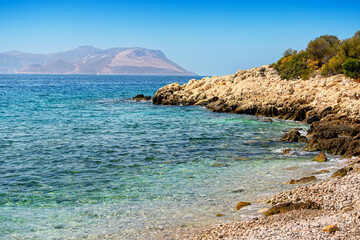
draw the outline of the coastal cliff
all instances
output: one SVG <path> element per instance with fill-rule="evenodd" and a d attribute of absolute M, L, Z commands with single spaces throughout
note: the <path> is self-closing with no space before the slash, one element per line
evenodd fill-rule
<path fill-rule="evenodd" d="M 203 105 L 212 111 L 219 112 L 258 115 L 306 122 L 311 124 L 310 129 L 307 134 L 308 141 L 305 149 L 311 151 L 322 150 L 331 154 L 343 155 L 347 157 L 360 155 L 360 84 L 341 74 L 325 78 L 319 75 L 307 80 L 282 80 L 276 70 L 267 65 L 247 70 L 241 70 L 232 75 L 208 77 L 197 80 L 193 79 L 183 85 L 175 83 L 166 86 L 158 90 L 153 98 L 153 104 L 174 105 Z"/>

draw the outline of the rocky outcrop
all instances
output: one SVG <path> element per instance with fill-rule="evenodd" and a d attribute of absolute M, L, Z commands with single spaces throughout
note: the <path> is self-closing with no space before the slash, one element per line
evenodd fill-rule
<path fill-rule="evenodd" d="M 309 140 L 306 145 L 306 150 L 322 150 L 329 153 L 350 156 L 360 156 L 360 84 L 341 74 L 326 78 L 319 76 L 305 80 L 300 79 L 291 81 L 281 80 L 276 70 L 266 66 L 245 70 L 241 70 L 232 75 L 208 77 L 197 80 L 193 79 L 185 84 L 174 83 L 159 89 L 153 98 L 153 104 L 176 105 L 203 105 L 212 111 L 258 115 L 301 121 L 311 124 L 307 137 Z"/>
<path fill-rule="evenodd" d="M 136 96 L 132 98 L 132 100 L 137 101 L 147 101 L 151 100 L 151 96 L 144 96 L 143 94 L 140 94 L 136 95 Z"/>

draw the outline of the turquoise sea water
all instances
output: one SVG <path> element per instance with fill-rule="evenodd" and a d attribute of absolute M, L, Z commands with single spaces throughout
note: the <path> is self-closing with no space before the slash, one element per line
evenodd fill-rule
<path fill-rule="evenodd" d="M 138 94 L 153 95 L 159 87 L 177 81 L 185 84 L 191 77 L 149 76 L 33 75 L 0 75 L 0 239 L 102 239 L 108 234 L 119 239 L 148 239 L 154 233 L 218 222 L 240 220 L 256 214 L 256 210 L 261 207 L 255 204 L 238 212 L 234 209 L 238 201 L 253 200 L 291 187 L 283 182 L 311 173 L 317 169 L 329 168 L 337 164 L 338 160 L 334 157 L 331 162 L 321 164 L 310 161 L 317 153 L 307 153 L 300 150 L 304 145 L 278 142 L 282 132 L 294 127 L 308 128 L 303 124 L 287 121 L 264 122 L 254 116 L 214 113 L 197 106 L 158 106 L 148 102 L 134 102 L 129 99 Z M 292 156 L 283 156 L 280 151 L 286 148 L 296 149 Z M 215 216 L 218 212 L 227 215 L 221 218 Z M 285 169 L 294 166 L 300 168 L 296 170 Z"/>

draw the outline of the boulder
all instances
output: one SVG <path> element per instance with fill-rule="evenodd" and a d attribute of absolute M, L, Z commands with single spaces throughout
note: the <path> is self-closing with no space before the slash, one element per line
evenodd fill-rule
<path fill-rule="evenodd" d="M 305 142 L 307 141 L 305 136 L 301 136 L 300 131 L 299 133 L 298 129 L 291 129 L 289 132 L 284 134 L 280 139 L 280 141 L 287 142 Z"/>
<path fill-rule="evenodd" d="M 249 202 L 239 202 L 236 207 L 235 209 L 238 210 L 246 206 L 251 205 L 251 203 Z"/>
<path fill-rule="evenodd" d="M 321 162 L 326 162 L 327 160 L 327 158 L 324 152 L 320 152 L 312 161 Z"/>
<path fill-rule="evenodd" d="M 279 204 L 274 206 L 264 213 L 265 216 L 269 216 L 288 212 L 293 210 L 308 209 L 320 209 L 320 207 L 318 204 L 311 202 L 303 202 L 297 203 L 287 202 L 289 203 L 285 203 Z"/>

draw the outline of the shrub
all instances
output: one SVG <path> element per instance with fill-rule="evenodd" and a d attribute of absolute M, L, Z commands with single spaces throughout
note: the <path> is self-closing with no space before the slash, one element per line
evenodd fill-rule
<path fill-rule="evenodd" d="M 293 48 L 290 48 L 286 50 L 283 54 L 284 58 L 285 57 L 297 54 L 297 51 L 292 49 Z"/>
<path fill-rule="evenodd" d="M 339 40 L 336 36 L 328 35 L 323 35 L 309 42 L 308 46 L 307 46 L 306 50 L 310 55 L 310 57 L 314 60 L 319 61 L 319 65 L 322 65 L 328 63 L 328 61 L 338 53 L 340 49 L 339 50 L 339 45 L 340 41 Z"/>
<path fill-rule="evenodd" d="M 341 54 L 339 54 L 337 55 L 331 59 L 330 59 L 329 63 L 323 66 L 321 70 L 321 75 L 325 76 L 329 76 L 343 73 L 343 71 L 342 64 L 345 62 L 346 58 Z"/>
<path fill-rule="evenodd" d="M 359 59 L 355 59 L 349 58 L 351 59 L 347 59 L 342 65 L 343 70 L 345 75 L 352 78 L 359 79 L 360 77 L 360 61 Z"/>
<path fill-rule="evenodd" d="M 359 31 L 351 38 L 344 40 L 342 46 L 341 44 L 341 49 L 342 53 L 346 58 L 350 58 L 359 59 L 360 57 L 360 31 Z"/>
<path fill-rule="evenodd" d="M 309 59 L 309 54 L 306 52 L 302 51 L 297 54 L 292 55 L 288 56 L 285 56 L 278 61 L 273 67 L 277 70 L 279 71 L 281 79 L 295 79 L 299 78 L 308 79 L 312 71 L 308 66 L 307 63 Z"/>

